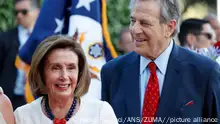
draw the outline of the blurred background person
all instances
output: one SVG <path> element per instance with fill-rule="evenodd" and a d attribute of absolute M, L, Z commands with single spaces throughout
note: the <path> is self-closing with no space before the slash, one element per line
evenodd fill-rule
<path fill-rule="evenodd" d="M 3 92 L 2 88 L 0 86 L 0 124 L 13 124 L 15 123 L 13 111 L 12 105 L 9 99 Z"/>
<path fill-rule="evenodd" d="M 207 48 L 209 47 L 211 42 L 213 42 L 214 38 L 213 36 L 214 36 L 213 30 L 208 22 L 208 21 L 200 19 L 191 18 L 183 21 L 180 27 L 180 31 L 178 35 L 178 36 L 181 46 L 185 47 L 192 50 L 196 50 L 202 48 Z"/>
<path fill-rule="evenodd" d="M 37 0 L 15 0 L 14 2 L 15 10 L 14 12 L 18 26 L 17 27 L 6 32 L 1 33 L 0 36 L 1 36 L 0 43 L 0 86 L 4 89 L 5 93 L 10 99 L 13 105 L 13 108 L 16 109 L 17 107 L 22 105 L 26 103 L 24 97 L 24 93 L 25 75 L 23 71 L 21 70 L 17 70 L 15 66 L 15 62 L 16 56 L 19 50 L 25 43 L 33 29 L 35 22 L 38 16 L 39 10 L 39 5 Z"/>
<path fill-rule="evenodd" d="M 91 78 L 85 54 L 80 44 L 75 41 L 70 37 L 58 35 L 49 37 L 40 43 L 33 55 L 29 76 L 29 81 L 33 95 L 40 97 L 29 104 L 20 107 L 15 110 L 15 116 L 16 124 L 51 124 L 53 121 L 53 124 L 92 124 L 90 123 L 99 124 L 118 124 L 117 119 L 110 105 L 106 102 L 95 99 L 82 99 L 82 96 L 86 94 L 88 90 L 90 83 Z"/>
<path fill-rule="evenodd" d="M 217 16 L 212 13 L 209 13 L 204 19 L 208 21 L 213 29 L 214 29 L 216 35 L 216 39 L 215 42 L 210 43 L 212 44 L 212 45 L 218 41 L 220 41 L 220 23 L 217 18 Z"/>
<path fill-rule="evenodd" d="M 122 28 L 120 32 L 119 48 L 119 50 L 121 54 L 125 54 L 125 53 L 133 51 L 135 46 L 134 41 L 133 43 L 131 35 L 129 29 L 130 28 Z"/>

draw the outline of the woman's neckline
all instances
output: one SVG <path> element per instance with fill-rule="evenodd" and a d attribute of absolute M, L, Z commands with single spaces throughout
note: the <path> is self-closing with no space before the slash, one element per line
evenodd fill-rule
<path fill-rule="evenodd" d="M 77 103 L 76 110 L 73 114 L 71 118 L 70 118 L 68 122 L 75 118 L 79 118 L 76 116 L 80 115 L 81 111 L 83 107 L 83 103 L 84 104 L 82 101 L 84 100 L 81 100 L 81 97 L 78 101 L 77 99 Z M 45 102 L 43 98 L 43 96 L 40 101 L 40 105 L 39 103 L 40 107 L 40 114 L 41 112 L 42 116 L 45 116 L 43 118 L 49 121 L 52 121 L 49 117 L 48 118 L 44 109 L 44 102 Z"/>

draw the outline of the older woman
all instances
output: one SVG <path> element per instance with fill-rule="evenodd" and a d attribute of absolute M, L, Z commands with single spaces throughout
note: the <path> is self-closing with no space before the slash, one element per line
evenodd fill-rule
<path fill-rule="evenodd" d="M 56 36 L 52 36 L 46 39 L 39 45 L 34 54 L 32 60 L 29 76 L 29 81 L 33 95 L 40 97 L 31 103 L 18 108 L 14 113 L 15 113 L 16 124 L 30 124 L 34 123 L 39 124 L 83 124 L 118 124 L 117 120 L 112 108 L 107 102 L 96 100 L 92 100 L 80 99 L 88 90 L 89 85 L 90 81 L 90 76 L 86 59 L 82 49 L 80 45 L 74 41 L 71 37 L 58 35 Z"/>
<path fill-rule="evenodd" d="M 15 123 L 13 111 L 12 105 L 9 99 L 8 98 L 3 92 L 2 88 L 0 86 L 0 124 L 13 124 Z"/>

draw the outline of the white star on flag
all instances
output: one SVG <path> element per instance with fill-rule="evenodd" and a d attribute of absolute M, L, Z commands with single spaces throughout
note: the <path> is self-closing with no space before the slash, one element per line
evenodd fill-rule
<path fill-rule="evenodd" d="M 102 48 L 97 44 L 94 45 L 96 46 L 92 46 L 91 49 L 90 54 L 94 56 L 96 58 L 102 55 Z"/>
<path fill-rule="evenodd" d="M 56 21 L 57 26 L 54 32 L 55 33 L 60 33 L 62 31 L 64 22 L 64 19 L 61 20 L 57 18 L 55 18 L 55 23 Z"/>
<path fill-rule="evenodd" d="M 90 3 L 96 1 L 94 0 L 79 0 L 79 1 L 76 7 L 77 9 L 84 6 L 89 12 L 90 10 Z"/>

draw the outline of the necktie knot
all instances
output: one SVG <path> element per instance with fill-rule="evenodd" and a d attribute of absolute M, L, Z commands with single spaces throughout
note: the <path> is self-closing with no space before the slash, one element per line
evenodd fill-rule
<path fill-rule="evenodd" d="M 150 62 L 148 65 L 148 67 L 150 71 L 150 73 L 155 74 L 156 74 L 156 67 L 157 67 L 155 63 L 154 62 Z"/>

